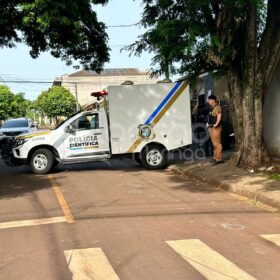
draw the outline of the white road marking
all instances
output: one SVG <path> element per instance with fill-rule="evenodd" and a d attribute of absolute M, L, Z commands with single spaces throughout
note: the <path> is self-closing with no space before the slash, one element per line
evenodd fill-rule
<path fill-rule="evenodd" d="M 278 246 L 280 246 L 280 234 L 268 234 L 264 235 L 259 235 L 262 237 L 267 240 L 272 242 Z"/>
<path fill-rule="evenodd" d="M 229 230 L 244 230 L 245 228 L 245 226 L 240 224 L 221 224 L 222 227 Z"/>
<path fill-rule="evenodd" d="M 50 224 L 57 223 L 67 222 L 66 218 L 64 217 L 53 217 L 51 218 L 36 219 L 30 220 L 25 220 L 8 222 L 0 223 L 0 229 L 15 228 L 20 227 L 33 226 Z"/>
<path fill-rule="evenodd" d="M 206 278 L 210 280 L 241 280 L 256 280 L 256 279 L 244 271 L 239 268 L 233 263 L 209 247 L 198 239 L 192 239 L 188 240 L 166 241 L 166 243 L 180 255 Z"/>
<path fill-rule="evenodd" d="M 119 278 L 112 267 L 104 253 L 101 248 L 89 248 L 87 249 L 81 249 L 64 251 L 69 268 L 73 275 L 73 280 L 119 280 Z"/>

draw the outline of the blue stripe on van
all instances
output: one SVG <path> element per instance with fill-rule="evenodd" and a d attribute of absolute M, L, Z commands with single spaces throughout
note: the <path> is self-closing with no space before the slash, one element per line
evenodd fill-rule
<path fill-rule="evenodd" d="M 166 104 L 174 94 L 180 86 L 181 86 L 182 82 L 178 82 L 170 92 L 164 99 L 151 115 L 147 120 L 145 123 L 146 124 L 150 124 L 155 117 L 161 110 Z"/>

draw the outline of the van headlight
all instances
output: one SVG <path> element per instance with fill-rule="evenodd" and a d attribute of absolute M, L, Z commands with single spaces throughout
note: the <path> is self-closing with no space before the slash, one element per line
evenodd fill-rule
<path fill-rule="evenodd" d="M 31 139 L 29 138 L 25 139 L 15 139 L 13 145 L 14 148 L 16 148 L 23 145 L 24 144 Z"/>

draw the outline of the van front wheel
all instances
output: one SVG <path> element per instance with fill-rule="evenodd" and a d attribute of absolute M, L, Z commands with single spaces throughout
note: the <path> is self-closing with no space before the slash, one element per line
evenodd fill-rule
<path fill-rule="evenodd" d="M 143 166 L 147 169 L 152 170 L 156 170 L 165 168 L 167 164 L 167 153 L 166 149 L 159 146 L 154 145 L 152 146 L 145 147 L 143 151 L 142 150 L 141 161 Z"/>
<path fill-rule="evenodd" d="M 32 170 L 33 173 L 38 174 L 46 174 L 50 171 L 54 164 L 54 156 L 52 152 L 48 149 L 43 148 L 35 151 L 32 156 L 30 162 L 30 166 Z"/>

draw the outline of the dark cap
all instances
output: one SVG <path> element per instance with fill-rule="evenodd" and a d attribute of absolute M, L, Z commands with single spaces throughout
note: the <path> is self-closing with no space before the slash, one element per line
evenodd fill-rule
<path fill-rule="evenodd" d="M 217 97 L 215 95 L 212 95 L 208 96 L 208 99 L 217 101 Z"/>

